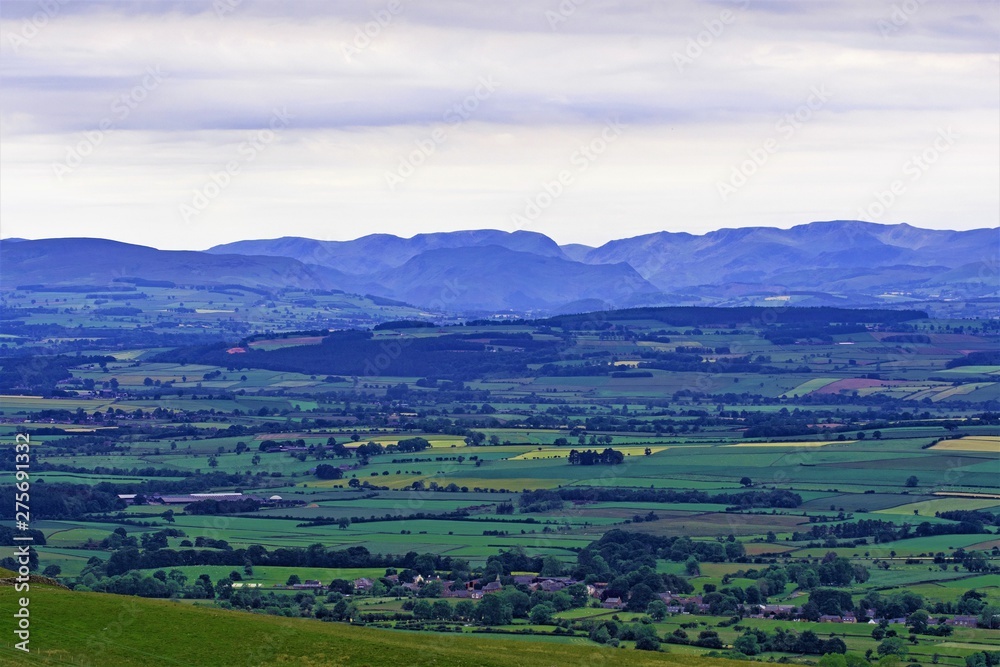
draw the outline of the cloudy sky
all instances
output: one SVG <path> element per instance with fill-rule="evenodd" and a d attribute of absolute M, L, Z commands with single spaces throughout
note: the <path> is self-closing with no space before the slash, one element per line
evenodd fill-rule
<path fill-rule="evenodd" d="M 856 219 L 954 229 L 998 226 L 1000 212 L 1000 1 L 941 0 L 668 2 L 612 0 L 385 0 L 347 3 L 300 0 L 213 0 L 121 2 L 58 0 L 4 1 L 0 8 L 0 233 L 5 237 L 99 236 L 167 248 L 200 249 L 231 240 L 297 235 L 342 241 L 378 231 L 399 234 L 478 228 L 538 230 L 561 242 L 596 243 L 661 230 L 703 232 L 724 227 L 793 225 L 815 220 Z"/>

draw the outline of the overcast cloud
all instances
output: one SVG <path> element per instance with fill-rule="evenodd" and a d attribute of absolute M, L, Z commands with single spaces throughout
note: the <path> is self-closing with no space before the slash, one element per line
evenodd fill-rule
<path fill-rule="evenodd" d="M 617 2 L 594 0 L 476 2 L 395 0 L 361 3 L 231 0 L 129 3 L 52 0 L 4 1 L 0 18 L 0 141 L 0 225 L 4 237 L 98 236 L 168 248 L 200 249 L 231 240 L 295 235 L 341 240 L 381 231 L 400 235 L 471 228 L 530 229 L 564 242 L 591 243 L 662 230 L 700 233 L 719 228 L 857 218 L 955 230 L 998 225 L 1000 215 L 1000 3 L 938 0 L 882 2 Z"/>

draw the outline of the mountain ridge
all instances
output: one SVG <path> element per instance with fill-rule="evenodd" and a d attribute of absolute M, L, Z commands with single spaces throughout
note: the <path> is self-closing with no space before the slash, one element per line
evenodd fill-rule
<path fill-rule="evenodd" d="M 370 234 L 351 241 L 325 241 L 300 237 L 240 241 L 200 251 L 166 250 L 108 240 L 79 238 L 0 241 L 4 270 L 0 285 L 5 290 L 20 284 L 101 284 L 126 276 L 198 284 L 240 284 L 263 288 L 335 289 L 384 297 L 446 312 L 541 311 L 562 312 L 582 302 L 606 308 L 688 302 L 735 305 L 768 295 L 810 292 L 797 305 L 833 303 L 876 304 L 888 293 L 907 300 L 999 297 L 1000 227 L 961 231 L 924 229 L 905 224 L 890 225 L 850 220 L 814 222 L 783 229 L 771 227 L 725 228 L 699 235 L 665 231 L 611 241 L 595 248 L 580 244 L 559 245 L 544 234 L 526 231 L 474 230 L 418 234 L 406 239 L 388 234 Z"/>

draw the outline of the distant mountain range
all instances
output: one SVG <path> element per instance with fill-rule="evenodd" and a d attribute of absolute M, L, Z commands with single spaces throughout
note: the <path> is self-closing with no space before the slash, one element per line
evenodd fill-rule
<path fill-rule="evenodd" d="M 236 284 L 267 288 L 339 289 L 397 299 L 434 310 L 461 311 L 567 311 L 674 303 L 739 305 L 776 297 L 792 299 L 797 305 L 868 305 L 942 299 L 989 299 L 999 296 L 1000 229 L 990 228 L 959 232 L 921 229 L 905 224 L 887 225 L 855 221 L 814 222 L 787 229 L 760 227 L 719 230 L 702 235 L 664 232 L 611 241 L 597 248 L 576 244 L 562 246 L 536 232 L 484 230 L 421 234 L 408 239 L 379 233 L 350 241 L 325 241 L 296 237 L 239 241 L 201 251 L 166 251 L 100 239 L 3 240 L 0 244 L 0 286 L 7 290 L 19 284 L 102 284 L 121 277 L 168 280 L 181 284 Z"/>

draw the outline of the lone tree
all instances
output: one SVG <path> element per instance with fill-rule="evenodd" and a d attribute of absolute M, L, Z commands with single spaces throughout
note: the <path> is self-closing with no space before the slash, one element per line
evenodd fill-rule
<path fill-rule="evenodd" d="M 741 478 L 739 483 L 744 487 L 748 487 L 752 486 L 752 482 L 751 478 L 745 476 Z"/>
<path fill-rule="evenodd" d="M 919 482 L 918 478 L 914 475 L 912 475 L 906 479 L 905 486 L 911 488 L 912 488 L 917 486 Z"/>

